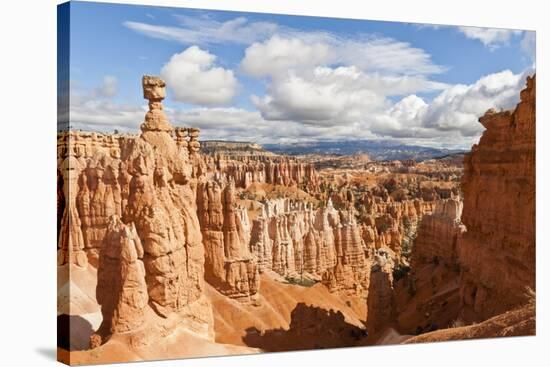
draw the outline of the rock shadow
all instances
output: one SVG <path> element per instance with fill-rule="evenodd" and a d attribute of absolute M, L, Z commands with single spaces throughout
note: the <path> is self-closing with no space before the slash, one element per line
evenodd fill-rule
<path fill-rule="evenodd" d="M 246 345 L 269 352 L 292 351 L 297 350 L 320 349 L 361 346 L 365 346 L 368 334 L 366 329 L 346 322 L 343 313 L 339 311 L 329 310 L 304 304 L 299 302 L 291 314 L 291 321 L 288 329 L 281 328 L 262 331 L 254 327 L 246 329 L 246 335 L 242 337 Z"/>
<path fill-rule="evenodd" d="M 57 317 L 57 346 L 68 351 L 80 351 L 89 349 L 90 341 L 90 337 L 94 332 L 93 328 L 89 321 L 78 315 L 72 315 L 62 314 Z"/>

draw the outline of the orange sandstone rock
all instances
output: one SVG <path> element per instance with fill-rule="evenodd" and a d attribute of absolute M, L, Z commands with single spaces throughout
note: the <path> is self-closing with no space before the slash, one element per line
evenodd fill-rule
<path fill-rule="evenodd" d="M 63 183 L 63 198 L 66 198 L 63 203 L 64 208 L 60 223 L 60 227 L 58 249 L 58 257 L 57 262 L 59 266 L 69 263 L 84 267 L 87 265 L 87 257 L 83 250 L 85 245 L 81 225 L 80 217 L 77 208 L 76 197 L 74 193 L 78 191 L 78 179 L 81 168 L 77 159 L 74 156 L 70 155 L 62 162 L 61 167 Z"/>
<path fill-rule="evenodd" d="M 462 219 L 468 230 L 459 241 L 458 256 L 462 270 L 460 286 L 463 305 L 462 317 L 466 320 L 483 320 L 525 303 L 525 287 L 535 288 L 535 141 L 536 77 L 527 77 L 527 87 L 521 93 L 521 100 L 514 110 L 499 112 L 490 109 L 480 120 L 486 129 L 479 142 L 465 158 L 462 185 L 464 196 L 464 207 Z"/>
<path fill-rule="evenodd" d="M 140 136 L 121 136 L 110 142 L 102 136 L 90 139 L 84 135 L 80 141 L 86 153 L 84 157 L 88 170 L 81 175 L 82 185 L 77 195 L 80 210 L 89 220 L 84 228 L 94 235 L 88 237 L 88 247 L 99 250 L 97 298 L 102 307 L 103 322 L 96 335 L 91 341 L 93 348 L 99 345 L 103 336 L 113 335 L 113 339 L 123 340 L 136 348 L 175 332 L 182 328 L 212 339 L 212 309 L 204 294 L 204 250 L 196 206 L 195 182 L 189 157 L 188 144 L 182 143 L 186 136 L 180 129 L 174 140 L 173 130 L 163 111 L 161 102 L 164 97 L 164 82 L 157 78 L 145 76 L 143 80 L 144 96 L 149 99 L 149 111 L 146 115 Z M 120 154 L 107 155 L 105 146 Z M 102 242 L 97 245 L 91 238 Z M 104 226 L 106 216 L 110 218 Z M 118 217 L 122 212 L 122 222 Z"/>
<path fill-rule="evenodd" d="M 243 225 L 243 221 L 249 221 L 241 208 L 237 208 L 236 204 L 234 183 L 230 181 L 224 188 L 216 181 L 207 181 L 199 184 L 197 198 L 199 218 L 205 247 L 206 273 L 206 280 L 222 293 L 230 297 L 245 301 L 249 301 L 254 299 L 259 287 L 259 275 L 257 261 L 250 252 L 248 245 L 250 234 L 245 231 L 249 223 Z"/>
<path fill-rule="evenodd" d="M 99 260 L 97 289 L 96 290 L 96 298 L 101 307 L 103 318 L 98 334 L 106 336 L 115 333 L 127 332 L 139 329 L 145 322 L 145 310 L 148 301 L 147 286 L 145 282 L 145 270 L 142 260 L 144 252 L 134 224 L 126 225 L 116 216 L 112 216 L 110 220 Z"/>
<path fill-rule="evenodd" d="M 411 265 L 414 270 L 432 262 L 442 262 L 452 266 L 456 265 L 457 255 L 457 243 L 466 229 L 464 225 L 460 222 L 463 204 L 461 200 L 457 199 L 448 199 L 437 203 L 432 214 L 424 215 L 413 246 L 411 260 Z"/>

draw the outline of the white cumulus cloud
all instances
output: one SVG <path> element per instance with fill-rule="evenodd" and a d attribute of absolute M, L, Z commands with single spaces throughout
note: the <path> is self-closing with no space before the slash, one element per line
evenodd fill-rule
<path fill-rule="evenodd" d="M 404 75 L 420 75 L 441 73 L 445 68 L 433 63 L 430 55 L 421 49 L 413 47 L 409 44 L 391 39 L 371 36 L 363 36 L 361 40 L 352 40 L 325 33 L 288 32 L 284 35 L 277 34 L 262 42 L 255 42 L 245 50 L 245 55 L 241 63 L 241 68 L 244 72 L 256 77 L 268 76 L 275 77 L 285 73 L 289 70 L 300 70 L 308 67 L 323 66 L 354 66 L 361 70 L 371 72 L 380 72 Z"/>
<path fill-rule="evenodd" d="M 206 105 L 221 105 L 229 103 L 236 94 L 239 84 L 232 70 L 228 70 L 215 65 L 216 56 L 196 46 L 191 46 L 182 52 L 174 55 L 170 59 L 161 69 L 161 76 L 166 82 L 169 89 L 172 93 L 172 98 L 178 101 L 188 103 Z"/>
<path fill-rule="evenodd" d="M 390 101 L 385 97 L 392 95 L 404 95 L 421 91 L 432 91 L 444 89 L 446 84 L 429 81 L 421 76 L 417 77 L 407 76 L 402 77 L 386 76 L 375 73 L 369 74 L 363 72 L 354 66 L 333 68 L 327 67 L 319 67 L 299 73 L 291 73 L 283 77 L 276 78 L 268 85 L 267 94 L 263 97 L 252 96 L 252 100 L 266 120 L 292 120 L 312 125 L 345 125 L 364 120 L 374 113 L 381 113 L 390 105 Z"/>
<path fill-rule="evenodd" d="M 457 29 L 462 33 L 468 38 L 478 40 L 491 49 L 495 49 L 499 47 L 504 45 L 508 45 L 513 37 L 521 35 L 523 31 L 519 30 L 506 29 L 490 28 L 486 28 L 466 26 L 461 26 Z"/>
<path fill-rule="evenodd" d="M 292 120 L 314 125 L 322 125 L 347 124 L 360 119 L 363 114 L 379 110 L 385 105 L 384 97 L 369 89 L 361 81 L 361 73 L 354 68 L 341 67 L 334 69 L 323 67 L 317 67 L 312 72 L 299 75 L 290 75 L 283 79 L 278 79 L 268 86 L 267 95 L 262 98 L 253 97 L 253 101 L 266 120 Z"/>
<path fill-rule="evenodd" d="M 248 74 L 258 77 L 279 75 L 284 74 L 290 69 L 297 69 L 325 64 L 330 60 L 330 50 L 327 44 L 319 42 L 311 43 L 307 43 L 298 38 L 283 38 L 276 35 L 265 42 L 253 44 L 245 50 L 245 55 L 241 63 L 242 70 Z"/>
<path fill-rule="evenodd" d="M 484 76 L 471 85 L 456 85 L 446 90 L 434 99 L 422 116 L 424 126 L 444 131 L 451 130 L 459 130 L 466 136 L 478 133 L 483 129 L 477 121 L 480 116 L 490 108 L 501 108 L 506 109 L 513 108 L 519 100 L 519 92 L 524 88 L 525 80 L 525 74 L 515 74 L 508 70 Z"/>
<path fill-rule="evenodd" d="M 519 93 L 524 88 L 526 76 L 533 73 L 531 69 L 519 74 L 515 74 L 508 70 L 484 76 L 474 83 L 469 85 L 456 85 L 450 86 L 439 94 L 429 104 L 416 95 L 407 96 L 397 103 L 383 115 L 375 121 L 371 128 L 373 132 L 379 135 L 397 138 L 439 139 L 443 142 L 450 139 L 454 140 L 455 144 L 464 146 L 475 142 L 483 130 L 482 125 L 477 121 L 489 108 L 506 109 L 512 109 L 519 101 Z"/>
<path fill-rule="evenodd" d="M 382 93 L 367 89 L 365 83 L 372 77 L 354 68 L 348 67 L 333 68 L 318 67 L 311 74 L 286 78 L 272 85 L 267 96 L 256 100 L 259 109 L 251 111 L 234 107 L 199 107 L 187 109 L 166 109 L 170 121 L 176 126 L 196 126 L 201 128 L 201 139 L 247 140 L 261 143 L 278 142 L 293 142 L 314 140 L 388 139 L 419 145 L 468 148 L 477 141 L 484 127 L 477 120 L 490 108 L 513 108 L 519 100 L 519 91 L 524 88 L 526 76 L 535 72 L 530 69 L 522 73 L 515 74 L 508 70 L 484 76 L 474 83 L 467 85 L 442 85 L 443 90 L 429 102 L 414 93 L 406 94 L 397 102 L 393 102 Z M 139 127 L 147 110 L 147 106 L 116 103 L 113 98 L 98 97 L 96 91 L 102 84 L 87 91 L 78 88 L 74 82 L 71 87 L 70 123 L 73 128 L 100 131 L 139 131 Z M 386 92 L 392 94 L 395 87 L 386 82 Z"/>

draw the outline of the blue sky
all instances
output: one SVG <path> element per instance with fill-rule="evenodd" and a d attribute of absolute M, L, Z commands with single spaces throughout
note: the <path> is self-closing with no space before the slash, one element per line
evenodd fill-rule
<path fill-rule="evenodd" d="M 138 131 L 145 107 L 140 84 L 142 74 L 160 75 L 167 81 L 168 93 L 165 105 L 173 124 L 201 127 L 203 138 L 268 142 L 290 142 L 307 140 L 394 139 L 416 144 L 467 148 L 477 140 L 482 130 L 476 118 L 490 107 L 509 108 L 516 103 L 526 75 L 534 72 L 534 32 L 410 24 L 406 23 L 186 9 L 165 7 L 79 2 L 71 2 L 70 74 L 71 92 L 71 124 L 76 128 L 104 131 L 120 130 Z"/>

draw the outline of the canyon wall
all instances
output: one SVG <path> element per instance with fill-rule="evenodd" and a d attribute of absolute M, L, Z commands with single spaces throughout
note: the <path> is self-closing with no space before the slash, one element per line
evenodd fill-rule
<path fill-rule="evenodd" d="M 401 332 L 418 334 L 463 323 L 468 324 L 485 320 L 523 306 L 533 298 L 535 287 L 535 138 L 536 81 L 534 77 L 527 77 L 527 87 L 520 93 L 520 102 L 513 111 L 501 111 L 489 110 L 479 120 L 486 129 L 478 142 L 464 158 L 464 174 L 461 181 L 463 204 L 453 195 L 448 199 L 437 202 L 432 214 L 424 215 L 411 254 L 411 271 L 396 284 L 394 296 L 397 324 Z"/>
<path fill-rule="evenodd" d="M 461 222 L 461 218 L 463 207 L 463 203 L 460 199 L 454 198 L 440 201 L 435 206 L 434 211 L 430 214 L 423 216 L 411 253 L 411 268 L 418 269 L 427 264 L 434 262 L 438 263 L 441 262 L 454 266 L 457 262 L 457 244 L 461 236 L 466 230 L 465 226 Z"/>
<path fill-rule="evenodd" d="M 250 232 L 246 208 L 237 207 L 235 196 L 235 188 L 233 180 L 225 184 L 214 181 L 204 181 L 199 184 L 197 198 L 199 218 L 206 251 L 205 255 L 206 267 L 205 279 L 222 293 L 230 297 L 245 301 L 253 300 L 258 291 L 259 285 L 259 277 L 258 264 L 256 259 L 249 250 L 249 245 Z"/>
<path fill-rule="evenodd" d="M 461 237 L 465 231 L 465 227 L 460 220 L 463 203 L 459 197 L 438 201 L 432 213 L 424 215 L 421 220 L 412 248 L 410 258 L 410 269 L 394 286 L 394 306 L 396 326 L 401 333 L 408 334 L 418 334 L 440 328 L 451 327 L 458 317 L 460 304 L 458 280 L 460 272 L 457 260 L 457 247 Z"/>
<path fill-rule="evenodd" d="M 462 269 L 460 289 L 463 306 L 462 318 L 473 321 L 485 319 L 525 303 L 526 286 L 535 289 L 535 147 L 536 77 L 527 77 L 527 87 L 521 92 L 519 105 L 512 111 L 501 111 L 490 110 L 479 120 L 486 129 L 479 142 L 465 158 L 462 185 L 464 196 L 464 206 L 462 221 L 468 229 L 459 242 L 458 259 Z"/>
<path fill-rule="evenodd" d="M 411 253 L 411 270 L 395 287 L 394 298 L 397 324 L 401 332 L 416 334 L 452 326 L 457 322 L 468 324 L 485 320 L 524 305 L 529 301 L 535 289 L 535 110 L 536 78 L 527 78 L 527 88 L 521 92 L 521 101 L 513 111 L 501 111 L 490 110 L 479 119 L 486 129 L 479 142 L 464 159 L 464 174 L 461 184 L 463 204 L 455 197 L 439 201 L 431 214 L 423 216 Z"/>
<path fill-rule="evenodd" d="M 339 215 L 333 224 L 334 241 L 336 253 L 336 263 L 334 267 L 328 269 L 323 275 L 322 281 L 329 290 L 361 295 L 365 295 L 368 289 L 369 283 L 369 275 L 370 263 L 368 259 L 369 254 L 367 246 L 361 235 L 361 228 L 355 217 L 355 210 L 352 205 L 345 210 L 339 210 Z M 327 206 L 332 209 L 331 200 Z"/>
<path fill-rule="evenodd" d="M 271 270 L 293 281 L 313 280 L 321 281 L 330 291 L 367 296 L 372 265 L 381 261 L 378 257 L 389 258 L 388 262 L 392 269 L 397 263 L 405 262 L 402 246 L 416 230 L 416 225 L 424 214 L 431 212 L 436 202 L 425 202 L 421 199 L 398 202 L 369 193 L 357 204 L 352 196 L 339 200 L 339 209 L 335 208 L 330 197 L 326 205 L 315 208 L 310 204 L 285 198 L 279 199 L 264 200 L 258 216 L 252 222 L 250 249 L 256 256 L 260 272 Z M 356 207 L 361 208 L 362 214 L 358 213 Z M 388 266 L 382 266 L 387 270 Z"/>
<path fill-rule="evenodd" d="M 367 301 L 367 318 L 366 323 L 369 333 L 374 334 L 391 324 L 394 314 L 394 281 L 393 272 L 396 265 L 390 250 L 380 249 L 374 257 L 369 276 L 369 287 Z"/>
<path fill-rule="evenodd" d="M 394 323 L 400 332 L 406 334 L 419 334 L 463 324 L 479 322 L 515 309 L 533 301 L 535 286 L 535 140 L 536 78 L 527 77 L 527 89 L 521 91 L 520 102 L 513 111 L 500 111 L 490 110 L 479 119 L 486 129 L 479 142 L 464 159 L 464 173 L 461 183 L 463 202 L 452 191 L 449 198 L 437 201 L 431 214 L 423 215 L 410 255 L 410 269 L 399 282 L 394 282 L 393 297 Z M 381 307 L 374 307 L 385 296 L 375 297 L 369 292 L 369 314 Z M 373 288 L 374 292 L 383 292 L 385 283 L 383 279 L 380 284 Z M 369 331 L 376 330 L 376 324 L 382 325 L 377 318 Z M 375 278 L 371 273 L 371 287 Z"/>
<path fill-rule="evenodd" d="M 250 247 L 258 259 L 260 271 L 272 270 L 283 276 L 294 277 L 300 276 L 304 273 L 320 279 L 321 274 L 328 268 L 334 265 L 336 260 L 334 238 L 330 222 L 334 223 L 339 213 L 332 208 L 320 209 L 315 210 L 310 204 L 285 198 L 266 200 L 262 203 L 260 213 L 252 223 Z"/>
<path fill-rule="evenodd" d="M 271 155 L 265 155 L 261 154 L 249 155 L 241 153 L 237 154 L 227 155 L 218 154 L 206 156 L 204 158 L 210 172 L 215 172 L 221 175 L 226 179 L 232 179 L 237 187 L 245 189 L 254 183 L 263 183 L 275 185 L 290 186 L 296 186 L 310 190 L 315 190 L 318 185 L 318 179 L 316 171 L 313 164 L 301 163 L 295 158 Z"/>
<path fill-rule="evenodd" d="M 253 221 L 251 236 L 250 247 L 258 259 L 260 271 L 271 270 L 293 281 L 321 281 L 332 291 L 348 291 L 359 294 L 368 287 L 366 247 L 361 237 L 361 229 L 355 219 L 353 212 L 337 211 L 329 200 L 326 206 L 314 209 L 311 204 L 284 199 L 264 200 L 260 215 Z"/>
<path fill-rule="evenodd" d="M 62 266 L 68 264 L 73 264 L 82 267 L 86 267 L 88 263 L 88 259 L 84 250 L 85 246 L 84 236 L 82 230 L 82 223 L 78 210 L 76 198 L 74 194 L 78 189 L 78 175 L 80 163 L 74 156 L 68 156 L 58 162 L 58 190 L 57 194 L 58 212 L 58 246 L 57 265 Z"/>
<path fill-rule="evenodd" d="M 82 247 L 86 252 L 92 264 L 96 266 L 109 220 L 112 215 L 121 216 L 128 201 L 131 176 L 127 169 L 127 162 L 121 161 L 121 153 L 128 155 L 128 149 L 137 137 L 126 135 L 112 135 L 69 131 L 59 135 L 58 142 L 58 225 L 59 248 L 65 247 L 64 237 L 68 234 L 76 238 L 81 236 L 82 240 L 70 240 L 74 247 Z M 72 217 L 71 222 L 59 222 L 63 215 Z"/>

